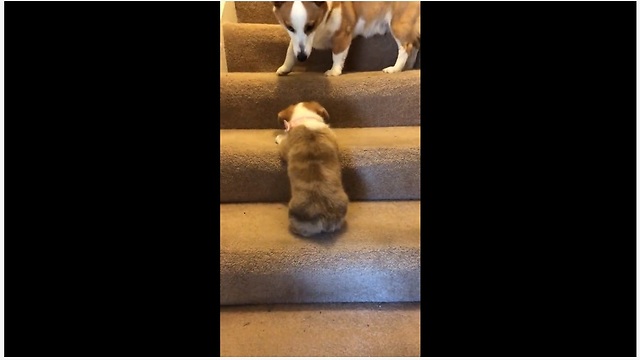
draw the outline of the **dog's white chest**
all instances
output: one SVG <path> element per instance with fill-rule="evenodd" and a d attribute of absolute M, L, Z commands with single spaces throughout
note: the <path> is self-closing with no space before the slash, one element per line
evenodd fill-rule
<path fill-rule="evenodd" d="M 386 34 L 389 30 L 389 26 L 392 15 L 389 11 L 385 16 L 374 20 L 367 24 L 362 18 L 358 19 L 358 20 L 354 29 L 354 36 L 360 35 L 366 38 L 377 35 L 382 35 Z"/>

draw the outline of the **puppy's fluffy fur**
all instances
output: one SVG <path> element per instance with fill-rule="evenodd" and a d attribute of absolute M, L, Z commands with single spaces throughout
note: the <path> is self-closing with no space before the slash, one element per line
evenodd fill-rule
<path fill-rule="evenodd" d="M 348 197 L 343 188 L 337 141 L 334 133 L 325 122 L 329 116 L 326 110 L 316 102 L 302 102 L 291 106 L 278 113 L 278 120 L 284 124 L 287 134 L 276 136 L 276 142 L 279 146 L 280 155 L 287 163 L 288 173 L 291 189 L 291 199 L 289 203 L 289 210 L 290 230 L 294 233 L 306 237 L 325 232 L 332 232 L 340 229 L 344 225 L 348 203 Z"/>
<path fill-rule="evenodd" d="M 353 37 L 362 36 L 366 38 L 391 32 L 398 46 L 398 53 L 395 65 L 382 69 L 386 73 L 395 73 L 414 66 L 420 42 L 420 1 L 356 2 L 342 1 L 281 1 L 274 3 L 273 11 L 278 21 L 287 31 L 291 39 L 283 65 L 276 71 L 278 75 L 285 75 L 291 71 L 296 61 L 306 61 L 313 49 L 332 49 L 333 67 L 324 73 L 328 76 L 336 76 L 341 74 Z"/>

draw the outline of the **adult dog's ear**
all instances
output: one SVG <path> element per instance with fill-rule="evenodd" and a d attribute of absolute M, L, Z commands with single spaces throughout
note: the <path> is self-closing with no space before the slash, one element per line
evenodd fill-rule
<path fill-rule="evenodd" d="M 272 2 L 273 4 L 276 8 L 280 8 L 284 3 L 284 1 L 274 1 Z"/>

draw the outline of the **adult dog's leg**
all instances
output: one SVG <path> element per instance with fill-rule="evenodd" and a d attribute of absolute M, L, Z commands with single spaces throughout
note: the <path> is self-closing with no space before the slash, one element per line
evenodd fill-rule
<path fill-rule="evenodd" d="M 333 63 L 331 69 L 325 72 L 325 76 L 336 76 L 341 75 L 343 70 L 345 61 L 347 57 L 352 38 L 350 33 L 344 33 L 337 36 L 333 41 L 332 54 Z"/>
<path fill-rule="evenodd" d="M 279 75 L 285 75 L 289 73 L 292 69 L 295 63 L 295 57 L 293 49 L 293 43 L 294 42 L 290 41 L 286 55 L 285 61 L 284 62 L 282 66 L 277 69 L 276 73 Z"/>

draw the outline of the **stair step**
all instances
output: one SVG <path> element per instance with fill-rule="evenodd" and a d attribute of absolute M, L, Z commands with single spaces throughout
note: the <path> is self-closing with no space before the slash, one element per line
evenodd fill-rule
<path fill-rule="evenodd" d="M 228 72 L 263 72 L 274 73 L 283 64 L 290 39 L 286 31 L 281 25 L 277 24 L 223 23 L 223 29 Z M 398 54 L 397 45 L 390 33 L 369 38 L 356 37 L 351 44 L 344 68 L 344 72 L 381 71 L 386 67 L 394 65 Z M 331 68 L 332 64 L 331 49 L 325 50 L 314 50 L 308 59 L 303 63 L 299 63 L 293 68 L 295 72 L 304 71 L 318 73 L 323 73 Z M 419 59 L 413 69 L 420 69 Z"/>
<path fill-rule="evenodd" d="M 374 304 L 316 304 L 294 305 L 269 305 L 221 307 L 220 314 L 220 356 L 225 357 L 247 357 L 251 356 L 272 357 L 294 356 L 299 357 L 318 357 L 322 356 L 339 357 L 373 356 L 388 357 L 420 356 L 420 303 L 390 303 Z"/>
<path fill-rule="evenodd" d="M 367 72 L 346 74 L 336 77 L 326 77 L 322 74 L 300 73 L 281 76 L 270 73 L 220 73 L 220 129 L 271 129 L 278 125 L 277 114 L 286 107 L 297 102 L 314 100 L 323 105 L 331 116 L 330 123 L 333 128 L 393 126 L 411 126 L 420 125 L 420 69 L 393 74 L 387 74 L 380 72 Z"/>
<path fill-rule="evenodd" d="M 234 2 L 236 9 L 237 19 L 239 23 L 255 23 L 276 24 L 278 23 L 272 10 L 273 6 L 272 2 L 262 1 L 236 1 Z"/>
<path fill-rule="evenodd" d="M 334 129 L 340 147 L 344 189 L 351 200 L 420 200 L 420 127 L 388 127 L 383 128 Z M 220 199 L 221 203 L 238 202 L 288 202 L 290 198 L 290 186 L 285 162 L 281 160 L 275 140 L 276 135 L 284 132 L 276 130 L 220 130 Z"/>
<path fill-rule="evenodd" d="M 320 235 L 314 238 L 302 238 L 294 235 L 288 231 L 288 213 L 286 205 L 257 203 L 245 204 L 220 204 L 220 305 L 286 303 L 361 302 L 389 302 L 420 301 L 420 201 L 415 201 L 390 202 L 352 202 L 349 206 L 345 227 L 337 233 Z"/>

